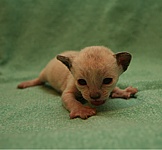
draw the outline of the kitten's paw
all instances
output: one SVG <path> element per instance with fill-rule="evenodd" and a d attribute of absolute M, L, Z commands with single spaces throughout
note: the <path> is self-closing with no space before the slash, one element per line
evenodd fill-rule
<path fill-rule="evenodd" d="M 130 86 L 131 87 L 127 87 L 124 91 L 125 98 L 124 96 L 124 98 L 128 99 L 132 97 L 134 97 L 134 95 L 138 92 L 137 88 L 134 88 Z"/>
<path fill-rule="evenodd" d="M 134 95 L 138 92 L 137 88 L 134 88 L 130 86 L 131 87 L 128 87 L 125 89 L 124 90 L 117 87 L 112 91 L 111 96 L 113 98 L 121 98 L 128 99 L 132 97 L 134 97 Z"/>
<path fill-rule="evenodd" d="M 130 92 L 132 94 L 136 94 L 138 92 L 137 88 L 135 88 L 131 86 L 127 87 L 125 90 L 126 92 Z"/>
<path fill-rule="evenodd" d="M 70 114 L 70 119 L 73 119 L 79 117 L 83 119 L 87 119 L 87 118 L 96 114 L 96 109 L 94 108 L 92 108 L 88 106 L 82 106 L 84 107 L 80 107 L 71 111 Z"/>

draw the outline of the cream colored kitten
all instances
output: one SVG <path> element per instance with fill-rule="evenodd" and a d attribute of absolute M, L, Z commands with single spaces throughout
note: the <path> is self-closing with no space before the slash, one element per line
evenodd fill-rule
<path fill-rule="evenodd" d="M 127 68 L 131 60 L 131 56 L 129 53 L 125 52 L 115 54 L 109 49 L 105 47 L 101 46 L 90 46 L 92 47 L 87 47 L 81 50 L 80 52 L 72 51 L 65 52 L 59 55 L 48 63 L 47 65 L 36 79 L 20 83 L 17 88 L 25 88 L 37 85 L 45 84 L 43 83 L 48 82 L 53 88 L 62 93 L 62 96 L 61 96 L 63 104 L 70 113 L 70 118 L 74 118 L 79 117 L 85 119 L 96 114 L 96 109 L 89 106 L 86 106 L 77 100 L 77 98 L 82 97 L 86 100 L 92 105 L 98 106 L 104 104 L 107 99 L 110 95 L 114 98 L 115 97 L 129 98 L 137 92 L 136 88 L 129 87 L 123 90 L 119 89 L 120 88 L 115 87 L 119 77 Z"/>

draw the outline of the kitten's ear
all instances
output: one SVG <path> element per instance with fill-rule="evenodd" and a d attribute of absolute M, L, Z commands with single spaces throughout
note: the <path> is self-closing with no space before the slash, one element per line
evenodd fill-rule
<path fill-rule="evenodd" d="M 123 52 L 115 54 L 115 56 L 117 60 L 118 65 L 120 66 L 121 65 L 124 73 L 124 71 L 126 71 L 130 63 L 132 57 L 130 53 L 126 52 Z"/>
<path fill-rule="evenodd" d="M 71 66 L 72 68 L 72 63 L 69 57 L 64 56 L 60 55 L 56 55 L 58 56 L 56 58 L 60 61 L 70 70 Z"/>

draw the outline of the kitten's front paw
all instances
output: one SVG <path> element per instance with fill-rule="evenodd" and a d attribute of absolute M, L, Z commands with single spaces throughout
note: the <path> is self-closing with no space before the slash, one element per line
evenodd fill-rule
<path fill-rule="evenodd" d="M 134 95 L 138 92 L 137 88 L 131 87 L 132 86 L 128 87 L 127 88 L 123 90 L 117 87 L 112 91 L 111 96 L 113 98 L 121 98 L 128 99 L 132 97 L 134 97 Z"/>
<path fill-rule="evenodd" d="M 138 92 L 137 88 L 134 88 L 130 86 L 131 87 L 128 87 L 124 90 L 125 94 L 125 98 L 127 99 L 133 97 L 134 97 L 134 95 Z"/>
<path fill-rule="evenodd" d="M 71 111 L 70 114 L 70 119 L 75 119 L 73 118 L 79 117 L 83 119 L 87 119 L 87 118 L 96 114 L 96 109 L 94 108 L 92 108 L 88 106 L 82 106 L 84 107 L 80 107 Z"/>

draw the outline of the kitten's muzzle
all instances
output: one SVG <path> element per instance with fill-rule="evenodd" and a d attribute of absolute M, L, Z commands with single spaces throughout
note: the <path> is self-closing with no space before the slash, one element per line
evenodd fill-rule
<path fill-rule="evenodd" d="M 100 97 L 101 99 L 101 93 L 97 92 L 93 93 L 89 93 L 91 94 L 89 95 L 91 99 L 90 102 L 91 104 L 97 106 L 101 105 L 105 103 L 105 100 L 101 100 Z"/>
<path fill-rule="evenodd" d="M 93 100 L 89 102 L 92 103 L 90 104 L 97 106 L 104 104 L 106 101 L 107 100 Z"/>
<path fill-rule="evenodd" d="M 100 98 L 101 96 L 101 94 L 97 92 L 98 93 L 90 94 L 90 98 L 94 100 L 96 100 Z"/>

